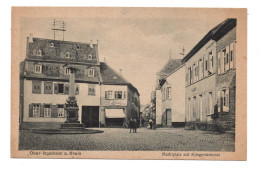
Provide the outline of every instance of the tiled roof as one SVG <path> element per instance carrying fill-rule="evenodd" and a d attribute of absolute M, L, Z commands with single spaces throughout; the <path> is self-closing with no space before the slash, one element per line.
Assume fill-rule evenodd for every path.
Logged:
<path fill-rule="evenodd" d="M 100 62 L 100 69 L 102 81 L 101 83 L 103 84 L 120 85 L 128 85 L 129 88 L 135 91 L 139 96 L 139 93 L 137 89 L 129 82 L 119 73 L 117 72 L 111 67 L 107 64 L 103 62 Z"/>
<path fill-rule="evenodd" d="M 163 75 L 167 75 L 177 69 L 181 64 L 182 59 L 169 59 L 168 61 L 164 66 L 157 74 Z"/>
<path fill-rule="evenodd" d="M 107 84 L 129 84 L 129 82 L 125 79 L 118 73 L 112 68 L 110 66 L 103 62 L 100 63 L 100 68 L 102 80 L 102 83 Z"/>
<path fill-rule="evenodd" d="M 228 18 L 230 19 L 227 19 L 216 26 L 207 33 L 193 48 L 183 59 L 182 62 L 186 62 L 195 54 L 209 41 L 212 39 L 217 41 L 222 37 L 228 32 L 236 26 L 236 19 Z"/>

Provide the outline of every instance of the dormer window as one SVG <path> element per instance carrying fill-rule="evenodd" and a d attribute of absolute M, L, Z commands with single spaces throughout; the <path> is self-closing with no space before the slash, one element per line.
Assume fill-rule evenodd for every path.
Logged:
<path fill-rule="evenodd" d="M 70 52 L 66 52 L 65 55 L 66 58 L 70 58 Z"/>
<path fill-rule="evenodd" d="M 52 41 L 50 44 L 50 47 L 54 47 L 54 43 Z"/>
<path fill-rule="evenodd" d="M 38 49 L 40 50 L 37 50 L 36 55 L 38 56 L 42 56 L 42 50 Z"/>
<path fill-rule="evenodd" d="M 70 69 L 65 67 L 64 70 L 64 74 L 67 75 L 71 74 L 71 70 Z"/>
<path fill-rule="evenodd" d="M 39 64 L 35 65 L 35 67 L 34 72 L 37 73 L 42 73 L 42 65 L 37 65 Z"/>
<path fill-rule="evenodd" d="M 93 59 L 92 54 L 88 54 L 88 60 L 92 60 Z"/>
<path fill-rule="evenodd" d="M 94 69 L 89 69 L 88 72 L 88 77 L 94 77 L 95 71 Z"/>
<path fill-rule="evenodd" d="M 79 50 L 81 49 L 80 45 L 77 45 L 76 49 L 77 47 L 77 50 Z"/>

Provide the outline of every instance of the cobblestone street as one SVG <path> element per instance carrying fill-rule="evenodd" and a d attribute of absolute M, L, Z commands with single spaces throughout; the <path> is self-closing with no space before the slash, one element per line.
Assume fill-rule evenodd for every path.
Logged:
<path fill-rule="evenodd" d="M 129 133 L 129 129 L 117 128 L 101 128 L 105 133 L 70 135 L 63 135 L 59 134 L 55 135 L 42 134 L 38 134 L 25 130 L 20 130 L 19 147 L 20 150 L 107 150 L 130 151 L 169 151 L 235 151 L 235 146 L 234 138 L 232 135 L 201 131 L 184 130 L 183 128 L 160 128 L 156 130 L 148 130 L 144 128 L 137 129 L 137 133 Z"/>

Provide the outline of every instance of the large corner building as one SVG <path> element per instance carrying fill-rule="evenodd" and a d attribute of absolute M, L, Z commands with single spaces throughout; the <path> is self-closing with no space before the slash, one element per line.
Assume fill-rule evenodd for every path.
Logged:
<path fill-rule="evenodd" d="M 139 118 L 140 103 L 138 90 L 118 73 L 105 63 L 99 61 L 98 48 L 98 44 L 64 41 L 36 38 L 27 38 L 26 57 L 24 61 L 20 63 L 20 128 L 58 128 L 65 120 L 66 115 L 65 106 L 66 99 L 68 98 L 69 86 L 68 84 L 70 72 L 68 68 L 70 66 L 77 68 L 76 76 L 76 97 L 79 108 L 79 121 L 85 124 L 86 127 L 115 126 L 122 126 L 129 121 L 130 117 Z"/>

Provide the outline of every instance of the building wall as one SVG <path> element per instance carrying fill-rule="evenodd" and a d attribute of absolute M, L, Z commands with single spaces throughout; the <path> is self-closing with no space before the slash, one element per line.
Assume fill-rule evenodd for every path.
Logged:
<path fill-rule="evenodd" d="M 186 127 L 189 128 L 208 129 L 211 127 L 212 123 L 211 114 L 215 113 L 214 112 L 214 106 L 216 103 L 216 73 L 215 75 L 216 69 L 216 41 L 211 40 L 203 46 L 200 50 L 187 61 L 185 66 L 186 72 L 186 77 L 185 102 L 186 106 L 185 107 L 185 111 Z M 199 60 L 203 60 L 203 69 L 199 66 L 199 70 L 203 70 L 200 77 L 199 77 L 190 84 L 187 82 L 190 76 L 187 75 L 188 69 L 198 62 Z M 212 69 L 211 74 L 205 71 L 206 59 L 207 61 L 207 67 L 209 71 L 209 53 L 212 52 L 213 58 L 213 65 Z M 211 105 L 209 97 L 211 96 L 212 100 Z"/>
<path fill-rule="evenodd" d="M 113 91 L 113 95 L 114 95 L 114 91 L 120 91 L 128 93 L 127 92 L 127 86 L 125 85 L 101 85 L 101 92 L 100 97 L 101 102 L 100 113 L 100 122 L 102 126 L 106 124 L 105 119 L 105 110 L 106 108 L 119 109 L 123 109 L 124 113 L 128 114 L 127 113 L 127 102 L 128 98 L 127 95 L 125 99 L 123 99 L 117 100 L 113 98 L 114 99 L 106 99 L 105 96 L 105 91 Z"/>
<path fill-rule="evenodd" d="M 182 67 L 176 71 L 169 76 L 168 75 L 167 80 L 171 86 L 172 99 L 169 101 L 171 101 L 172 109 L 172 121 L 173 123 L 178 122 L 185 122 L 185 67 Z"/>
<path fill-rule="evenodd" d="M 156 123 L 157 125 L 161 125 L 162 123 L 162 99 L 161 90 L 156 90 Z"/>
<path fill-rule="evenodd" d="M 54 105 L 59 104 L 65 104 L 68 97 L 68 94 L 43 94 L 44 87 L 44 83 L 42 81 L 41 86 L 41 94 L 36 94 L 32 93 L 32 80 L 29 80 L 25 79 L 24 82 L 24 111 L 23 121 L 26 122 L 63 122 L 66 120 L 65 117 L 61 118 L 59 117 L 55 118 L 51 117 L 29 117 L 29 104 L 35 103 L 44 104 L 50 104 Z M 76 97 L 79 109 L 79 121 L 81 121 L 82 110 L 82 106 L 100 106 L 100 87 L 98 84 L 94 84 L 95 86 L 96 95 L 94 96 L 89 96 L 88 93 L 88 85 L 90 84 L 84 83 L 76 83 L 79 87 L 79 93 Z M 53 81 L 56 82 L 58 81 Z M 67 83 L 69 82 L 64 82 Z"/>
<path fill-rule="evenodd" d="M 218 104 L 218 108 L 219 118 L 216 120 L 220 123 L 228 130 L 231 127 L 235 127 L 235 115 L 236 95 L 236 56 L 236 28 L 235 26 L 232 30 L 227 33 L 227 34 L 217 41 L 217 53 L 221 53 L 222 50 L 228 46 L 232 45 L 233 43 L 233 62 L 232 67 L 231 67 L 227 70 L 223 72 L 221 71 L 217 73 L 216 82 L 216 88 Z M 221 102 L 221 97 L 223 100 L 223 94 L 220 92 L 224 89 L 228 89 L 228 109 L 222 108 L 220 108 L 224 106 Z M 222 62 L 218 62 L 218 66 L 218 67 L 222 67 L 219 64 Z M 229 56 L 230 58 L 230 54 L 229 52 Z M 224 58 L 219 58 L 222 59 Z M 231 63 L 230 61 L 229 64 Z"/>

